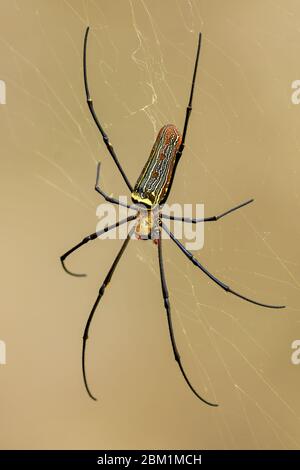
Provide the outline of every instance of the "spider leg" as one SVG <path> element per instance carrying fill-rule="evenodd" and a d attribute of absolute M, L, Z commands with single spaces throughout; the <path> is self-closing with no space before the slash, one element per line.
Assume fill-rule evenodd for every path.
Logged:
<path fill-rule="evenodd" d="M 93 102 L 90 96 L 87 73 L 87 59 L 86 61 L 87 53 L 87 43 L 88 39 L 89 27 L 87 27 L 84 40 L 83 59 L 84 81 L 85 90 L 87 103 L 91 114 L 96 125 L 102 136 L 104 143 L 118 168 L 128 188 L 132 193 L 132 187 L 120 163 L 112 145 L 111 144 L 107 135 L 103 129 L 98 118 L 94 109 Z"/>
<path fill-rule="evenodd" d="M 166 310 L 168 324 L 170 337 L 173 351 L 175 359 L 185 380 L 187 384 L 191 390 L 200 400 L 208 405 L 213 406 L 219 406 L 216 404 L 210 403 L 199 395 L 191 384 L 188 378 L 182 365 L 181 360 L 176 343 L 173 327 L 171 315 L 171 310 L 168 291 L 165 275 L 163 261 L 162 244 L 161 229 L 159 233 L 158 246 L 158 252 L 160 272 L 161 284 L 165 310 Z"/>
<path fill-rule="evenodd" d="M 286 307 L 283 305 L 273 305 L 265 304 L 249 298 L 237 292 L 232 289 L 227 285 L 221 281 L 212 274 L 193 256 L 191 252 L 187 250 L 181 242 L 176 238 L 172 232 L 171 233 L 162 221 L 161 223 L 162 227 L 180 249 L 190 260 L 197 267 L 203 272 L 213 281 L 224 290 L 240 298 L 249 302 L 263 307 L 280 309 Z"/>
<path fill-rule="evenodd" d="M 65 259 L 72 253 L 88 242 L 97 238 L 115 228 L 127 222 L 129 222 L 135 219 L 137 215 L 132 215 L 113 224 L 109 226 L 104 227 L 102 230 L 98 231 L 87 236 L 79 243 L 65 253 L 60 258 L 62 265 L 63 268 L 65 272 L 73 276 L 80 277 L 85 277 L 86 275 L 87 274 L 74 273 L 69 270 L 65 265 Z"/>
<path fill-rule="evenodd" d="M 201 222 L 205 222 L 216 221 L 233 212 L 253 202 L 254 200 L 255 199 L 250 199 L 228 210 L 221 214 L 213 216 L 202 218 L 188 218 L 176 216 L 171 215 L 161 214 L 161 217 L 170 220 L 183 221 L 181 222 L 193 223 L 193 224 Z"/>
<path fill-rule="evenodd" d="M 181 142 L 175 158 L 175 162 L 172 175 L 169 183 L 169 187 L 167 192 L 164 198 L 163 197 L 163 202 L 165 202 L 167 198 L 173 184 L 177 166 L 181 157 L 185 146 L 185 142 L 189 121 L 190 115 L 192 111 L 192 103 L 195 83 L 198 65 L 201 45 L 201 33 L 199 33 L 198 39 L 198 43 L 195 62 L 192 81 L 189 100 L 186 110 L 185 120 L 183 130 Z"/>
<path fill-rule="evenodd" d="M 113 274 L 127 246 L 131 237 L 133 230 L 131 230 L 126 238 L 113 263 L 100 288 L 98 295 L 90 313 L 85 327 L 83 336 L 82 359 L 82 370 L 85 387 L 89 396 L 94 400 L 98 400 L 92 394 L 88 385 L 85 368 L 85 358 L 86 344 L 88 337 L 89 330 L 94 314 L 99 303 L 104 293 L 107 286 L 111 280 Z"/>
<path fill-rule="evenodd" d="M 191 87 L 189 100 L 188 105 L 186 109 L 186 113 L 184 125 L 183 130 L 182 139 L 180 147 L 177 153 L 177 160 L 179 160 L 181 156 L 185 146 L 185 141 L 190 115 L 192 111 L 192 104 L 194 89 L 197 71 L 200 52 L 201 44 L 201 33 L 199 33 L 197 50 L 195 62 Z"/>
<path fill-rule="evenodd" d="M 132 209 L 137 210 L 135 206 L 133 205 L 129 205 L 120 201 L 117 199 L 109 196 L 101 189 L 99 185 L 100 173 L 101 162 L 98 162 L 97 166 L 96 177 L 95 190 L 107 201 L 111 203 L 116 204 L 121 206 L 126 207 L 129 209 Z"/>

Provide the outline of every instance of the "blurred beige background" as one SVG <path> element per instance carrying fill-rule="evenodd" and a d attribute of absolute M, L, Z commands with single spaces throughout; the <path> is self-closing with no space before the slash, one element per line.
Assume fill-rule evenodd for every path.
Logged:
<path fill-rule="evenodd" d="M 291 363 L 291 343 L 300 337 L 299 191 L 300 105 L 291 104 L 292 82 L 300 77 L 300 6 L 297 0 L 164 0 L 0 0 L 0 79 L 6 81 L 6 104 L 0 106 L 1 164 L 1 304 L 0 339 L 6 342 L 8 364 L 0 366 L 1 431 L 0 442 L 1 449 L 97 448 L 218 449 L 266 448 L 277 449 L 300 448 L 299 403 L 300 367 Z M 155 245 L 132 241 L 97 312 L 90 336 L 87 354 L 88 377 L 99 402 L 93 403 L 85 393 L 81 375 L 81 339 L 85 322 L 104 277 L 120 245 L 120 241 L 94 241 L 68 260 L 68 267 L 88 273 L 87 279 L 69 278 L 60 267 L 59 256 L 96 228 L 96 207 L 102 201 L 93 189 L 97 161 L 102 160 L 102 187 L 116 196 L 128 193 L 88 113 L 84 95 L 82 72 L 82 47 L 85 27 L 91 25 L 88 55 L 90 85 L 95 107 L 132 183 L 137 179 L 160 127 L 167 122 L 183 125 L 199 29 L 203 34 L 202 50 L 186 150 L 179 166 L 169 202 L 204 203 L 206 215 L 212 215 L 254 196 L 255 203 L 206 228 L 204 249 L 195 253 L 210 270 L 236 289 L 261 301 L 288 304 L 287 310 L 262 309 L 226 294 L 196 270 L 169 240 L 164 244 L 165 262 L 178 345 L 189 377 L 202 395 L 221 404 L 216 410 L 198 401 L 188 389 L 173 358 L 162 300 Z"/>

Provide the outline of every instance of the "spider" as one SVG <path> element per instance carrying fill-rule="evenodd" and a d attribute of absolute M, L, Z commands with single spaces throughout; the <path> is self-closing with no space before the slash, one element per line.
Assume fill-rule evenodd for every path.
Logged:
<path fill-rule="evenodd" d="M 83 57 L 84 86 L 88 108 L 108 150 L 124 180 L 131 194 L 133 205 L 128 205 L 108 195 L 99 186 L 100 172 L 100 162 L 97 167 L 95 190 L 107 201 L 113 204 L 119 204 L 135 210 L 135 214 L 128 217 L 87 236 L 79 243 L 62 255 L 60 259 L 64 270 L 69 274 L 75 276 L 85 276 L 85 274 L 72 273 L 65 265 L 65 259 L 83 245 L 99 237 L 103 234 L 123 224 L 135 220 L 135 226 L 131 228 L 99 290 L 98 294 L 90 313 L 84 330 L 82 352 L 82 369 L 84 384 L 88 394 L 93 400 L 97 400 L 92 393 L 88 384 L 85 365 L 86 344 L 91 323 L 97 307 L 134 232 L 137 238 L 142 240 L 153 239 L 158 249 L 158 256 L 162 293 L 167 319 L 170 339 L 175 359 L 188 386 L 198 399 L 210 406 L 219 406 L 203 398 L 192 385 L 184 369 L 176 343 L 171 316 L 171 309 L 167 284 L 164 269 L 162 245 L 162 229 L 166 232 L 171 239 L 189 260 L 224 291 L 232 294 L 244 300 L 263 307 L 274 308 L 284 308 L 284 305 L 269 305 L 249 298 L 237 292 L 220 280 L 198 261 L 173 234 L 164 223 L 163 219 L 175 220 L 193 224 L 216 221 L 237 210 L 251 203 L 253 199 L 248 200 L 218 215 L 202 218 L 187 218 L 164 214 L 162 210 L 170 193 L 176 169 L 184 149 L 189 120 L 192 109 L 192 103 L 201 45 L 201 33 L 199 33 L 198 43 L 188 105 L 187 105 L 182 135 L 173 124 L 164 125 L 159 132 L 149 157 L 134 187 L 130 183 L 106 134 L 95 112 L 92 99 L 90 95 L 87 74 L 87 47 L 89 27 L 87 27 L 84 38 Z"/>

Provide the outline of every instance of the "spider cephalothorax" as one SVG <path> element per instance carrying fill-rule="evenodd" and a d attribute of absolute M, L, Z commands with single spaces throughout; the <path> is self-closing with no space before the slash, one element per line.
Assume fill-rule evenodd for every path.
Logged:
<path fill-rule="evenodd" d="M 143 240 L 147 240 L 152 239 L 157 245 L 157 241 L 159 237 L 159 212 L 160 208 L 158 205 L 153 207 L 152 209 L 145 209 L 141 204 L 137 205 L 138 210 L 136 219 L 135 230 L 135 235 L 137 239 Z"/>
<path fill-rule="evenodd" d="M 192 109 L 192 102 L 201 42 L 201 34 L 199 34 L 198 45 L 191 88 L 189 102 L 187 107 L 182 136 L 174 125 L 168 124 L 162 127 L 154 144 L 148 160 L 133 189 L 122 167 L 112 146 L 97 117 L 89 91 L 87 78 L 86 55 L 87 41 L 89 28 L 87 28 L 84 41 L 84 81 L 87 103 L 92 116 L 101 134 L 108 151 L 116 164 L 131 194 L 134 205 L 130 206 L 106 194 L 99 186 L 100 168 L 100 162 L 97 167 L 96 191 L 110 203 L 121 205 L 136 211 L 135 215 L 130 216 L 88 236 L 60 257 L 63 267 L 67 273 L 77 276 L 85 276 L 81 274 L 75 274 L 67 269 L 64 262 L 69 255 L 88 242 L 117 227 L 135 219 L 135 226 L 131 228 L 102 284 L 87 321 L 83 337 L 82 360 L 82 368 L 85 387 L 90 397 L 95 400 L 88 386 L 85 368 L 85 353 L 90 325 L 97 307 L 127 246 L 134 231 L 137 238 L 142 239 L 153 238 L 158 248 L 158 256 L 162 291 L 172 347 L 175 359 L 187 384 L 195 395 L 206 404 L 213 406 L 218 406 L 202 398 L 192 385 L 187 376 L 183 367 L 176 343 L 172 324 L 170 303 L 163 263 L 162 242 L 162 231 L 163 229 L 189 260 L 223 290 L 254 304 L 271 308 L 284 308 L 280 305 L 269 305 L 256 301 L 236 292 L 214 275 L 198 261 L 164 224 L 162 219 L 177 220 L 188 223 L 199 223 L 215 221 L 252 202 L 253 198 L 216 216 L 212 216 L 199 219 L 171 216 L 163 213 L 162 208 L 168 197 L 173 181 L 177 165 L 184 149 L 185 140 L 189 119 Z"/>

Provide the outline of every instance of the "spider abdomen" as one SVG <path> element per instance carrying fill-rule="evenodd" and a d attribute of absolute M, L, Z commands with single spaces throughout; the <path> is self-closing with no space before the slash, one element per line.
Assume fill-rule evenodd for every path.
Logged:
<path fill-rule="evenodd" d="M 175 126 L 171 124 L 167 124 L 161 128 L 159 132 L 148 159 L 144 167 L 142 172 L 137 181 L 131 196 L 134 203 L 143 204 L 148 208 L 165 202 L 169 193 L 177 163 L 176 158 L 182 139 L 181 135 Z"/>

